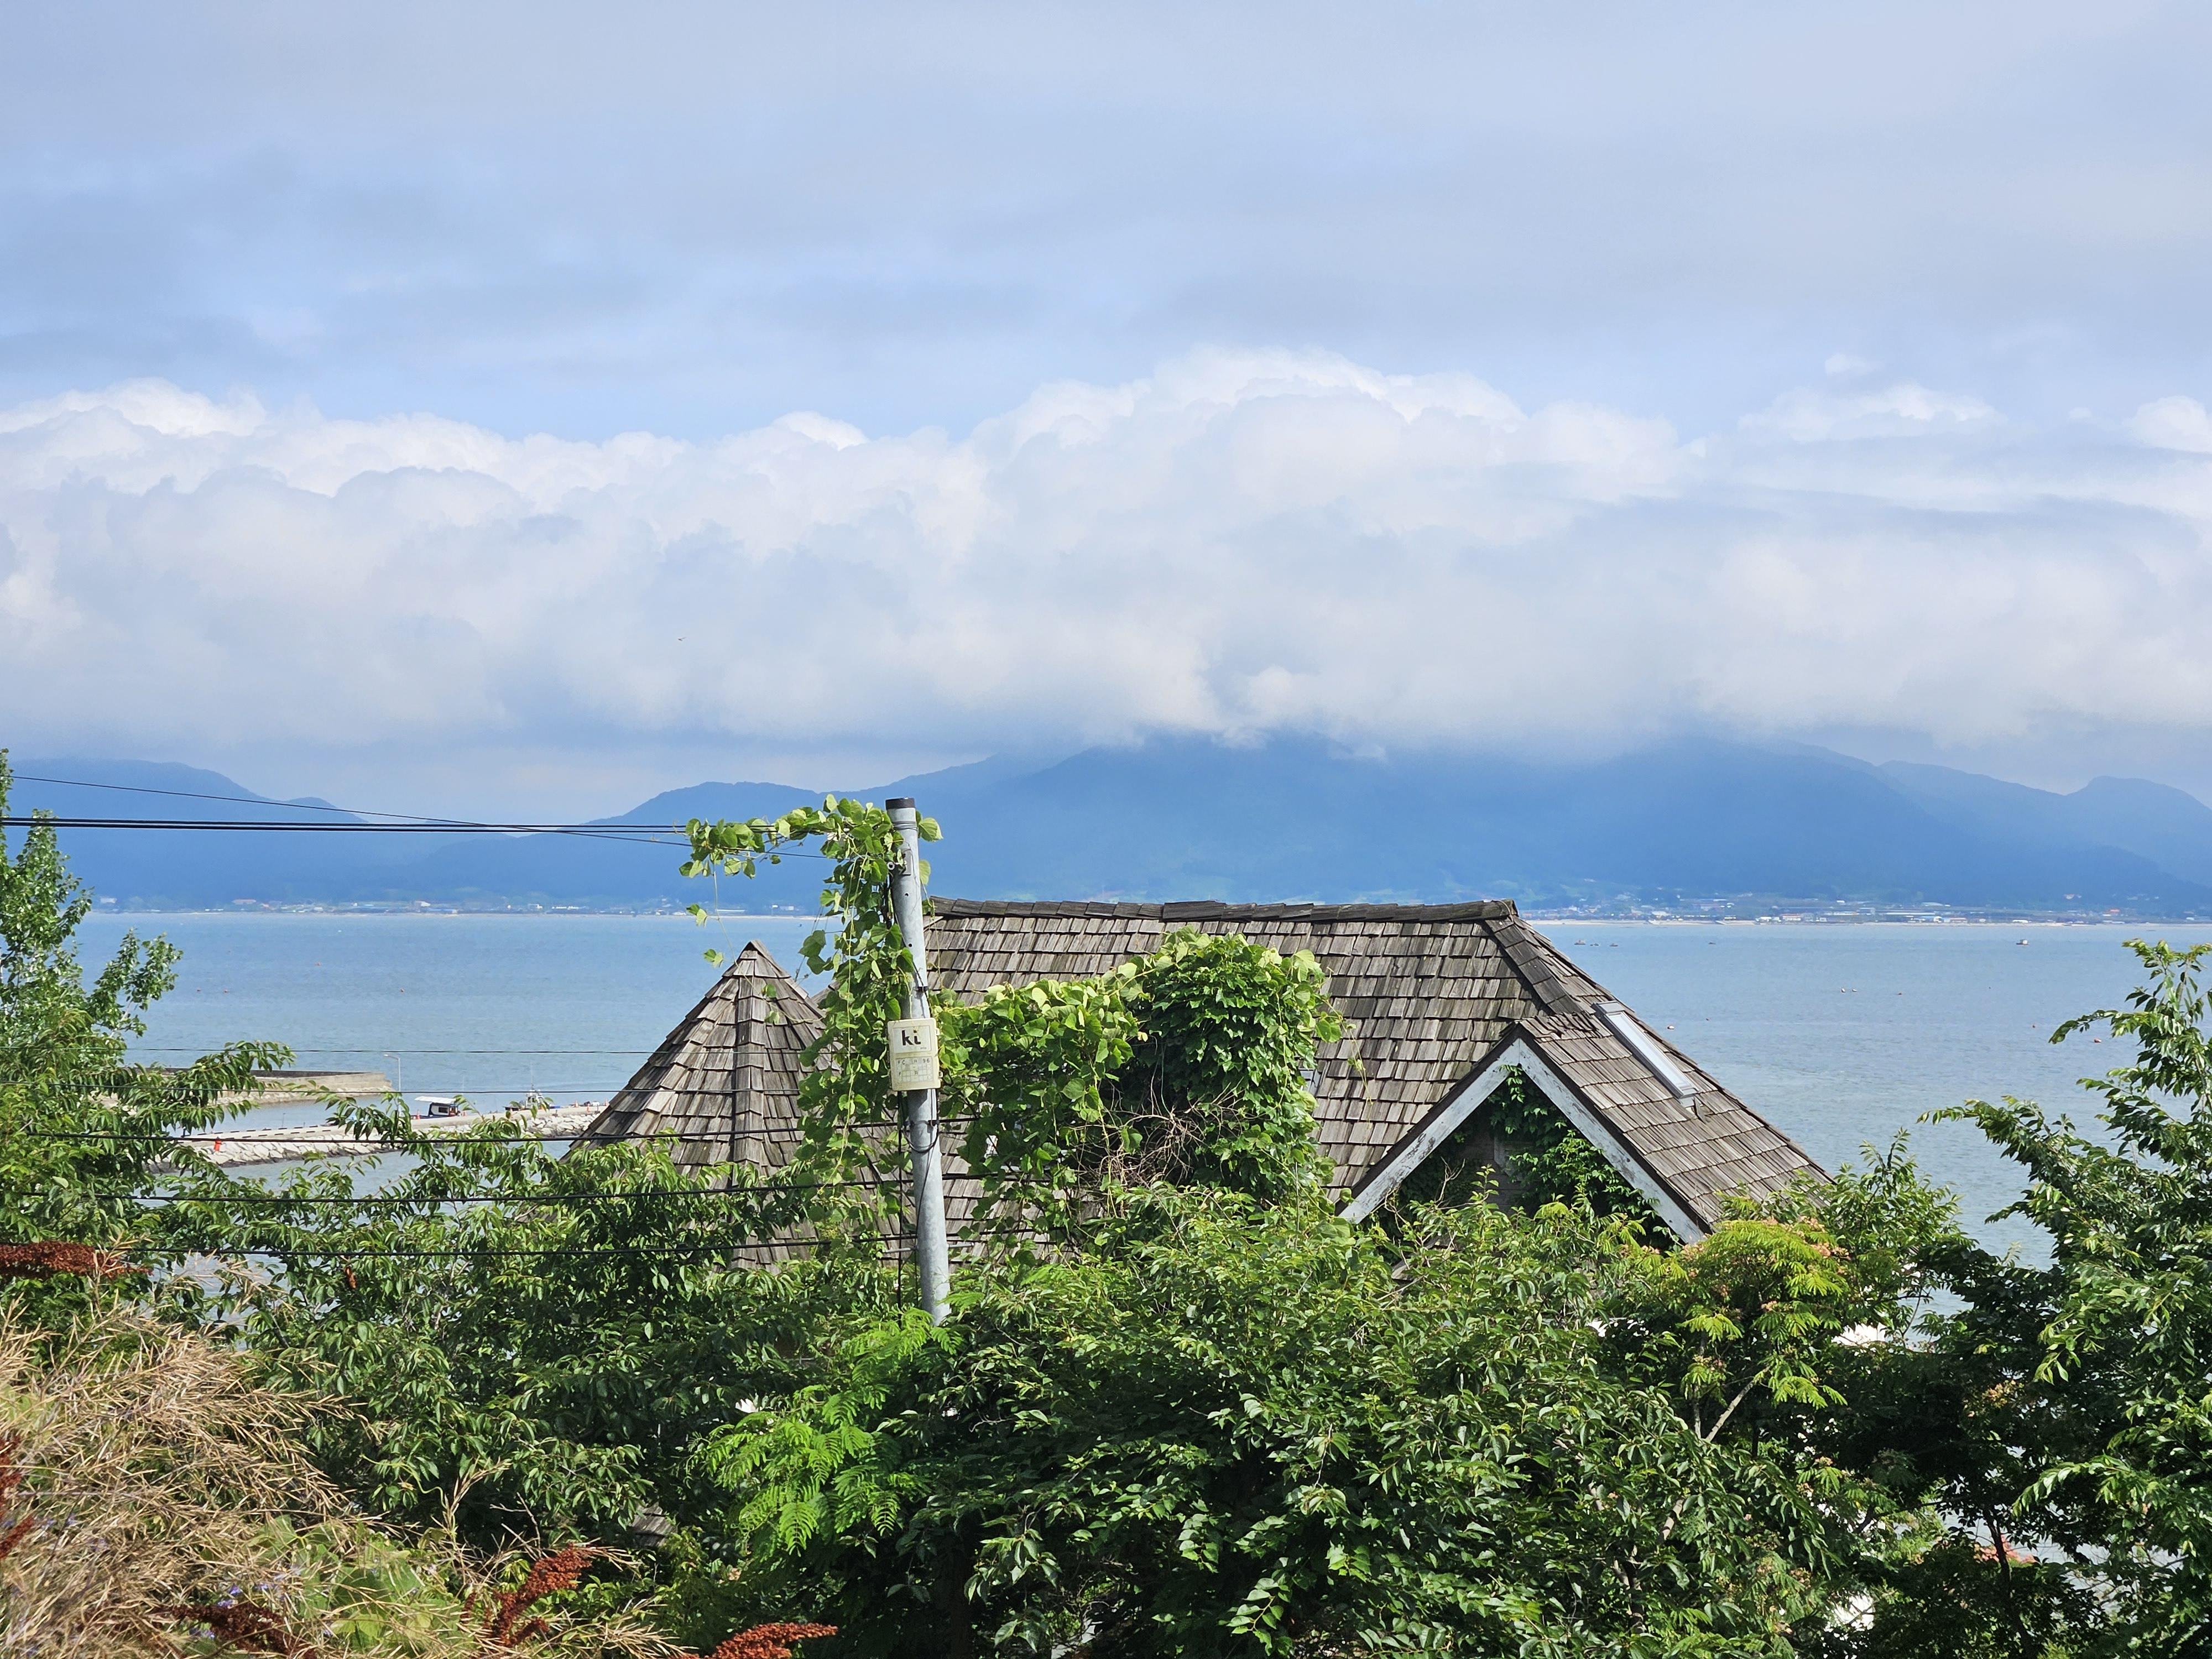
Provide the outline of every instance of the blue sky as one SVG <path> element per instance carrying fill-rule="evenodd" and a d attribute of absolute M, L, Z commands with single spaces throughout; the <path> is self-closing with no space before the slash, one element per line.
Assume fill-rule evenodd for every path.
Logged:
<path fill-rule="evenodd" d="M 91 5 L 12 8 L 0 27 L 0 647 L 41 672 L 6 712 L 18 751 L 99 749 L 223 765 L 266 789 L 356 790 L 445 807 L 587 810 L 696 775 L 834 776 L 1160 730 L 1321 730 L 1346 743 L 1603 747 L 1686 729 L 1810 738 L 2062 783 L 2123 769 L 2212 791 L 2212 700 L 2194 646 L 2210 622 L 2212 12 L 2177 5 L 943 7 Z M 1547 670 L 1581 686 L 1563 708 L 1496 685 Z M 269 629 L 321 640 L 326 655 L 271 671 Z M 1526 641 L 1486 666 L 1466 640 Z"/>

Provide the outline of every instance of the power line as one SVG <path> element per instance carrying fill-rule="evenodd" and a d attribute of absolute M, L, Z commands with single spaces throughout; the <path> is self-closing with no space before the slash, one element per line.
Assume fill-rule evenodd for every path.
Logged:
<path fill-rule="evenodd" d="M 410 1049 L 356 1048 L 292 1048 L 293 1054 L 439 1055 L 510 1057 L 555 1055 L 625 1057 L 647 1056 L 659 1051 L 654 1050 L 421 1048 Z M 210 1052 L 204 1047 L 183 1046 L 147 1046 L 132 1048 L 132 1054 L 187 1054 L 198 1055 Z"/>
<path fill-rule="evenodd" d="M 670 847 L 690 845 L 671 838 L 673 831 L 655 831 L 647 827 L 579 823 L 384 823 L 162 819 L 136 817 L 101 817 L 40 813 L 0 817 L 0 825 L 65 829 L 106 829 L 302 833 L 495 835 L 560 834 Z"/>
<path fill-rule="evenodd" d="M 15 781 L 138 794 L 337 813 L 358 818 L 382 818 L 403 821 L 398 824 L 351 826 L 362 829 L 408 827 L 466 831 L 575 833 L 645 830 L 648 827 L 611 824 L 500 826 L 466 821 L 304 802 L 278 802 L 263 799 L 94 782 L 15 773 Z M 276 824 L 239 824 L 229 822 L 183 823 L 155 820 L 84 820 L 48 815 L 46 820 L 58 827 L 161 827 L 283 829 L 320 826 Z M 0 823 L 21 824 L 40 822 L 39 817 L 0 817 Z M 781 857 L 821 857 L 824 854 L 780 849 Z M 654 841 L 654 845 L 688 845 L 688 842 Z"/>
<path fill-rule="evenodd" d="M 279 802 L 255 797 L 244 797 L 64 779 L 19 773 L 13 775 L 17 781 L 40 782 L 67 787 L 180 799 L 185 799 L 341 813 L 355 817 L 397 818 L 425 824 L 455 824 L 465 821 L 441 819 L 419 815 L 344 808 L 325 804 L 302 802 Z"/>
<path fill-rule="evenodd" d="M 233 1247 L 197 1252 L 205 1255 L 261 1255 L 331 1260 L 584 1257 L 631 1259 L 647 1257 L 664 1259 L 708 1253 L 783 1248 L 775 1241 L 764 1240 L 732 1244 L 723 1243 L 656 1247 L 577 1247 L 331 1250 L 304 1246 L 296 1248 L 267 1246 Z"/>
<path fill-rule="evenodd" d="M 0 816 L 0 827 L 91 830 L 142 830 L 223 832 L 483 835 L 514 836 L 544 834 L 673 848 L 689 848 L 689 839 L 678 838 L 673 828 L 659 831 L 648 826 L 597 823 L 419 822 L 380 823 L 166 819 L 78 816 L 40 812 Z M 829 854 L 795 848 L 776 848 L 754 855 L 768 861 L 803 859 L 827 860 Z"/>
<path fill-rule="evenodd" d="M 312 1258 L 318 1260 L 389 1260 L 471 1258 L 522 1259 L 545 1257 L 615 1258 L 618 1259 L 692 1257 L 705 1254 L 784 1249 L 809 1245 L 821 1247 L 818 1240 L 763 1238 L 735 1243 L 719 1241 L 651 1246 L 588 1246 L 321 1249 L 310 1247 L 236 1246 L 197 1250 L 191 1253 L 206 1258 L 251 1255 Z M 895 1251 L 883 1251 L 869 1258 L 878 1265 L 899 1266 L 902 1260 Z"/>
<path fill-rule="evenodd" d="M 603 1095 L 606 1092 L 606 1081 L 595 1084 L 453 1084 L 451 1095 Z M 399 1095 L 398 1088 L 390 1088 L 382 1095 L 341 1095 L 341 1099 L 382 1099 L 386 1095 Z M 283 1102 L 274 1098 L 267 1106 L 314 1106 L 314 1098 L 303 1102 Z M 577 1106 L 592 1106 L 588 1099 L 581 1099 L 559 1109 L 572 1110 Z M 410 1096 L 434 1092 L 428 1088 L 410 1088 Z M 396 1053 L 393 1048 L 386 1048 L 380 1053 Z"/>
<path fill-rule="evenodd" d="M 391 1143 L 366 1138 L 318 1136 L 306 1132 L 331 1128 L 326 1122 L 296 1126 L 302 1133 L 295 1136 L 288 1132 L 289 1126 L 270 1126 L 217 1134 L 148 1134 L 105 1131 L 65 1131 L 0 1128 L 0 1142 L 10 1138 L 79 1141 L 95 1140 L 175 1144 L 237 1142 L 246 1145 L 305 1143 L 343 1146 L 382 1147 Z M 593 1145 L 614 1145 L 634 1141 L 702 1142 L 723 1139 L 721 1132 L 691 1133 L 672 1132 L 592 1135 L 587 1127 L 570 1132 L 493 1137 L 491 1144 L 515 1141 L 558 1142 L 585 1139 Z M 810 1131 L 798 1125 L 768 1125 L 742 1132 L 741 1139 L 804 1138 Z M 841 1130 L 903 1128 L 903 1123 L 889 1121 L 861 1121 L 832 1127 Z M 410 1138 L 423 1145 L 473 1144 L 449 1135 L 428 1135 Z M 975 1121 L 972 1115 L 941 1117 L 940 1124 L 968 1123 Z M 485 1117 L 484 1123 L 502 1121 Z"/>
<path fill-rule="evenodd" d="M 604 1099 L 607 1084 L 454 1084 L 448 1095 L 598 1095 Z M 307 1099 L 303 1102 L 284 1102 L 274 1098 L 263 1108 L 274 1109 L 274 1106 L 314 1106 L 319 1099 Z M 385 1095 L 399 1095 L 398 1088 L 390 1088 L 381 1095 L 341 1095 L 341 1099 L 385 1099 Z M 439 1100 L 447 1097 L 427 1088 L 410 1088 L 409 1095 L 434 1095 Z M 590 1099 L 580 1099 L 556 1110 L 574 1110 L 579 1106 L 593 1106 Z M 264 1128 L 283 1128 L 283 1124 L 270 1124 Z"/>
<path fill-rule="evenodd" d="M 398 1195 L 380 1194 L 329 1197 L 259 1193 L 241 1194 L 88 1193 L 84 1196 L 156 1203 L 389 1206 L 508 1203 L 530 1206 L 664 1198 L 723 1198 L 752 1194 L 882 1186 L 885 1182 L 860 1178 L 737 1185 L 729 1187 L 646 1189 L 632 1192 L 605 1190 L 564 1194 L 511 1194 Z"/>

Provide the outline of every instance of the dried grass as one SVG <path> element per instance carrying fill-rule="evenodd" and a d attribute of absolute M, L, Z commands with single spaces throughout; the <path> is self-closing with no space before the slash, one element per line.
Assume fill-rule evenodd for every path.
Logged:
<path fill-rule="evenodd" d="M 131 1264 L 123 1255 L 81 1243 L 59 1241 L 42 1241 L 31 1243 L 0 1244 L 0 1278 L 42 1278 L 58 1274 L 74 1274 L 105 1280 L 147 1271 Z"/>
<path fill-rule="evenodd" d="M 0 1655 L 73 1659 L 257 1651 L 316 1659 L 356 1654 L 445 1659 L 508 1652 L 520 1631 L 491 1635 L 482 1609 L 499 1604 L 491 1580 L 514 1560 L 474 1561 L 441 1539 L 404 1536 L 355 1512 L 304 1455 L 298 1431 L 330 1403 L 255 1385 L 236 1354 L 118 1306 L 54 1339 L 0 1317 Z M 641 1626 L 619 1621 L 579 1627 L 556 1617 L 531 1620 L 533 1653 L 665 1655 L 672 1645 Z"/>
<path fill-rule="evenodd" d="M 817 1624 L 777 1623 L 756 1626 L 732 1635 L 715 1649 L 706 1659 L 793 1659 L 793 1643 L 818 1637 L 836 1636 L 837 1626 Z"/>
<path fill-rule="evenodd" d="M 547 1634 L 549 1627 L 546 1619 L 526 1617 L 535 1606 L 549 1595 L 574 1587 L 596 1552 L 572 1545 L 533 1563 L 521 1584 L 514 1590 L 495 1594 L 485 1626 L 486 1639 L 496 1647 L 518 1646 Z"/>

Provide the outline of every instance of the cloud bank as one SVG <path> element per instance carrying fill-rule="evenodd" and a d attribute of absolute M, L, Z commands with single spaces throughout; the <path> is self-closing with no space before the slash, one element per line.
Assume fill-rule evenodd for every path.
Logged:
<path fill-rule="evenodd" d="M 8 741 L 21 753 L 514 755 L 953 753 L 1116 740 L 1143 732 L 1320 732 L 1349 745 L 1591 749 L 1692 730 L 1773 735 L 1881 728 L 1949 745 L 2001 744 L 2050 726 L 2212 732 L 2212 417 L 2193 399 L 2166 397 L 2120 425 L 2021 423 L 1975 397 L 1853 375 L 1788 393 L 1725 430 L 1686 439 L 1659 419 L 1572 402 L 1528 410 L 1468 375 L 1390 375 L 1321 353 L 1198 351 L 1125 385 L 1051 384 L 969 433 L 876 436 L 812 413 L 703 443 L 631 433 L 601 443 L 506 435 L 427 415 L 355 422 L 141 380 L 0 411 L 0 641 Z"/>

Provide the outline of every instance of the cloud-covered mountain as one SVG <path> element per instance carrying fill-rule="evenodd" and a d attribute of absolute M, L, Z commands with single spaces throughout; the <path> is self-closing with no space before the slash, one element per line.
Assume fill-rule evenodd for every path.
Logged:
<path fill-rule="evenodd" d="M 1890 733 L 1884 757 L 1926 759 L 2062 728 L 2087 754 L 2101 733 L 2156 730 L 2197 757 L 2212 710 L 2202 641 L 2212 629 L 2212 416 L 2175 397 L 2118 424 L 2025 425 L 1973 398 L 1844 374 L 1695 439 L 1631 411 L 1564 400 L 1528 408 L 1468 374 L 1390 375 L 1325 353 L 1198 351 L 1121 385 L 1051 384 L 958 439 L 934 429 L 882 438 L 811 415 L 699 443 L 636 434 L 599 443 L 515 437 L 424 415 L 354 422 L 143 383 L 0 412 L 0 636 L 13 740 L 48 753 L 221 752 L 225 771 L 339 792 L 330 765 L 496 813 L 596 779 L 684 776 L 741 764 L 754 775 L 864 776 L 907 755 L 1073 750 L 1163 732 L 1237 741 L 1307 734 L 1352 749 L 1453 749 L 1568 761 L 1698 733 L 1769 741 L 1847 730 Z M 2129 767 L 2209 787 L 2181 765 Z"/>
<path fill-rule="evenodd" d="M 2212 915 L 2212 811 L 2179 790 L 2113 778 L 2061 795 L 1942 768 L 1870 765 L 1829 752 L 1684 741 L 1593 763 L 1547 764 L 1429 751 L 1365 759 L 1291 739 L 1245 746 L 1168 738 L 1128 748 L 1096 748 L 1048 763 L 1001 761 L 922 775 L 849 793 L 914 795 L 946 832 L 933 853 L 934 890 L 971 896 L 1437 901 L 1507 896 L 1532 907 L 1834 902 L 2155 915 Z M 541 835 L 514 838 L 69 830 L 66 843 L 79 871 L 103 894 L 131 907 L 362 902 L 653 907 L 707 899 L 709 888 L 677 876 L 675 848 Z M 710 782 L 662 794 L 605 822 L 657 829 L 698 817 L 769 816 L 818 797 L 784 785 Z M 24 781 L 16 800 L 75 815 L 298 817 L 304 808 L 128 794 Z M 225 777 L 179 767 L 74 760 L 21 763 L 23 774 L 218 795 L 251 795 Z M 811 908 L 821 866 L 799 858 L 748 882 L 724 878 L 718 898 L 729 909 Z"/>

